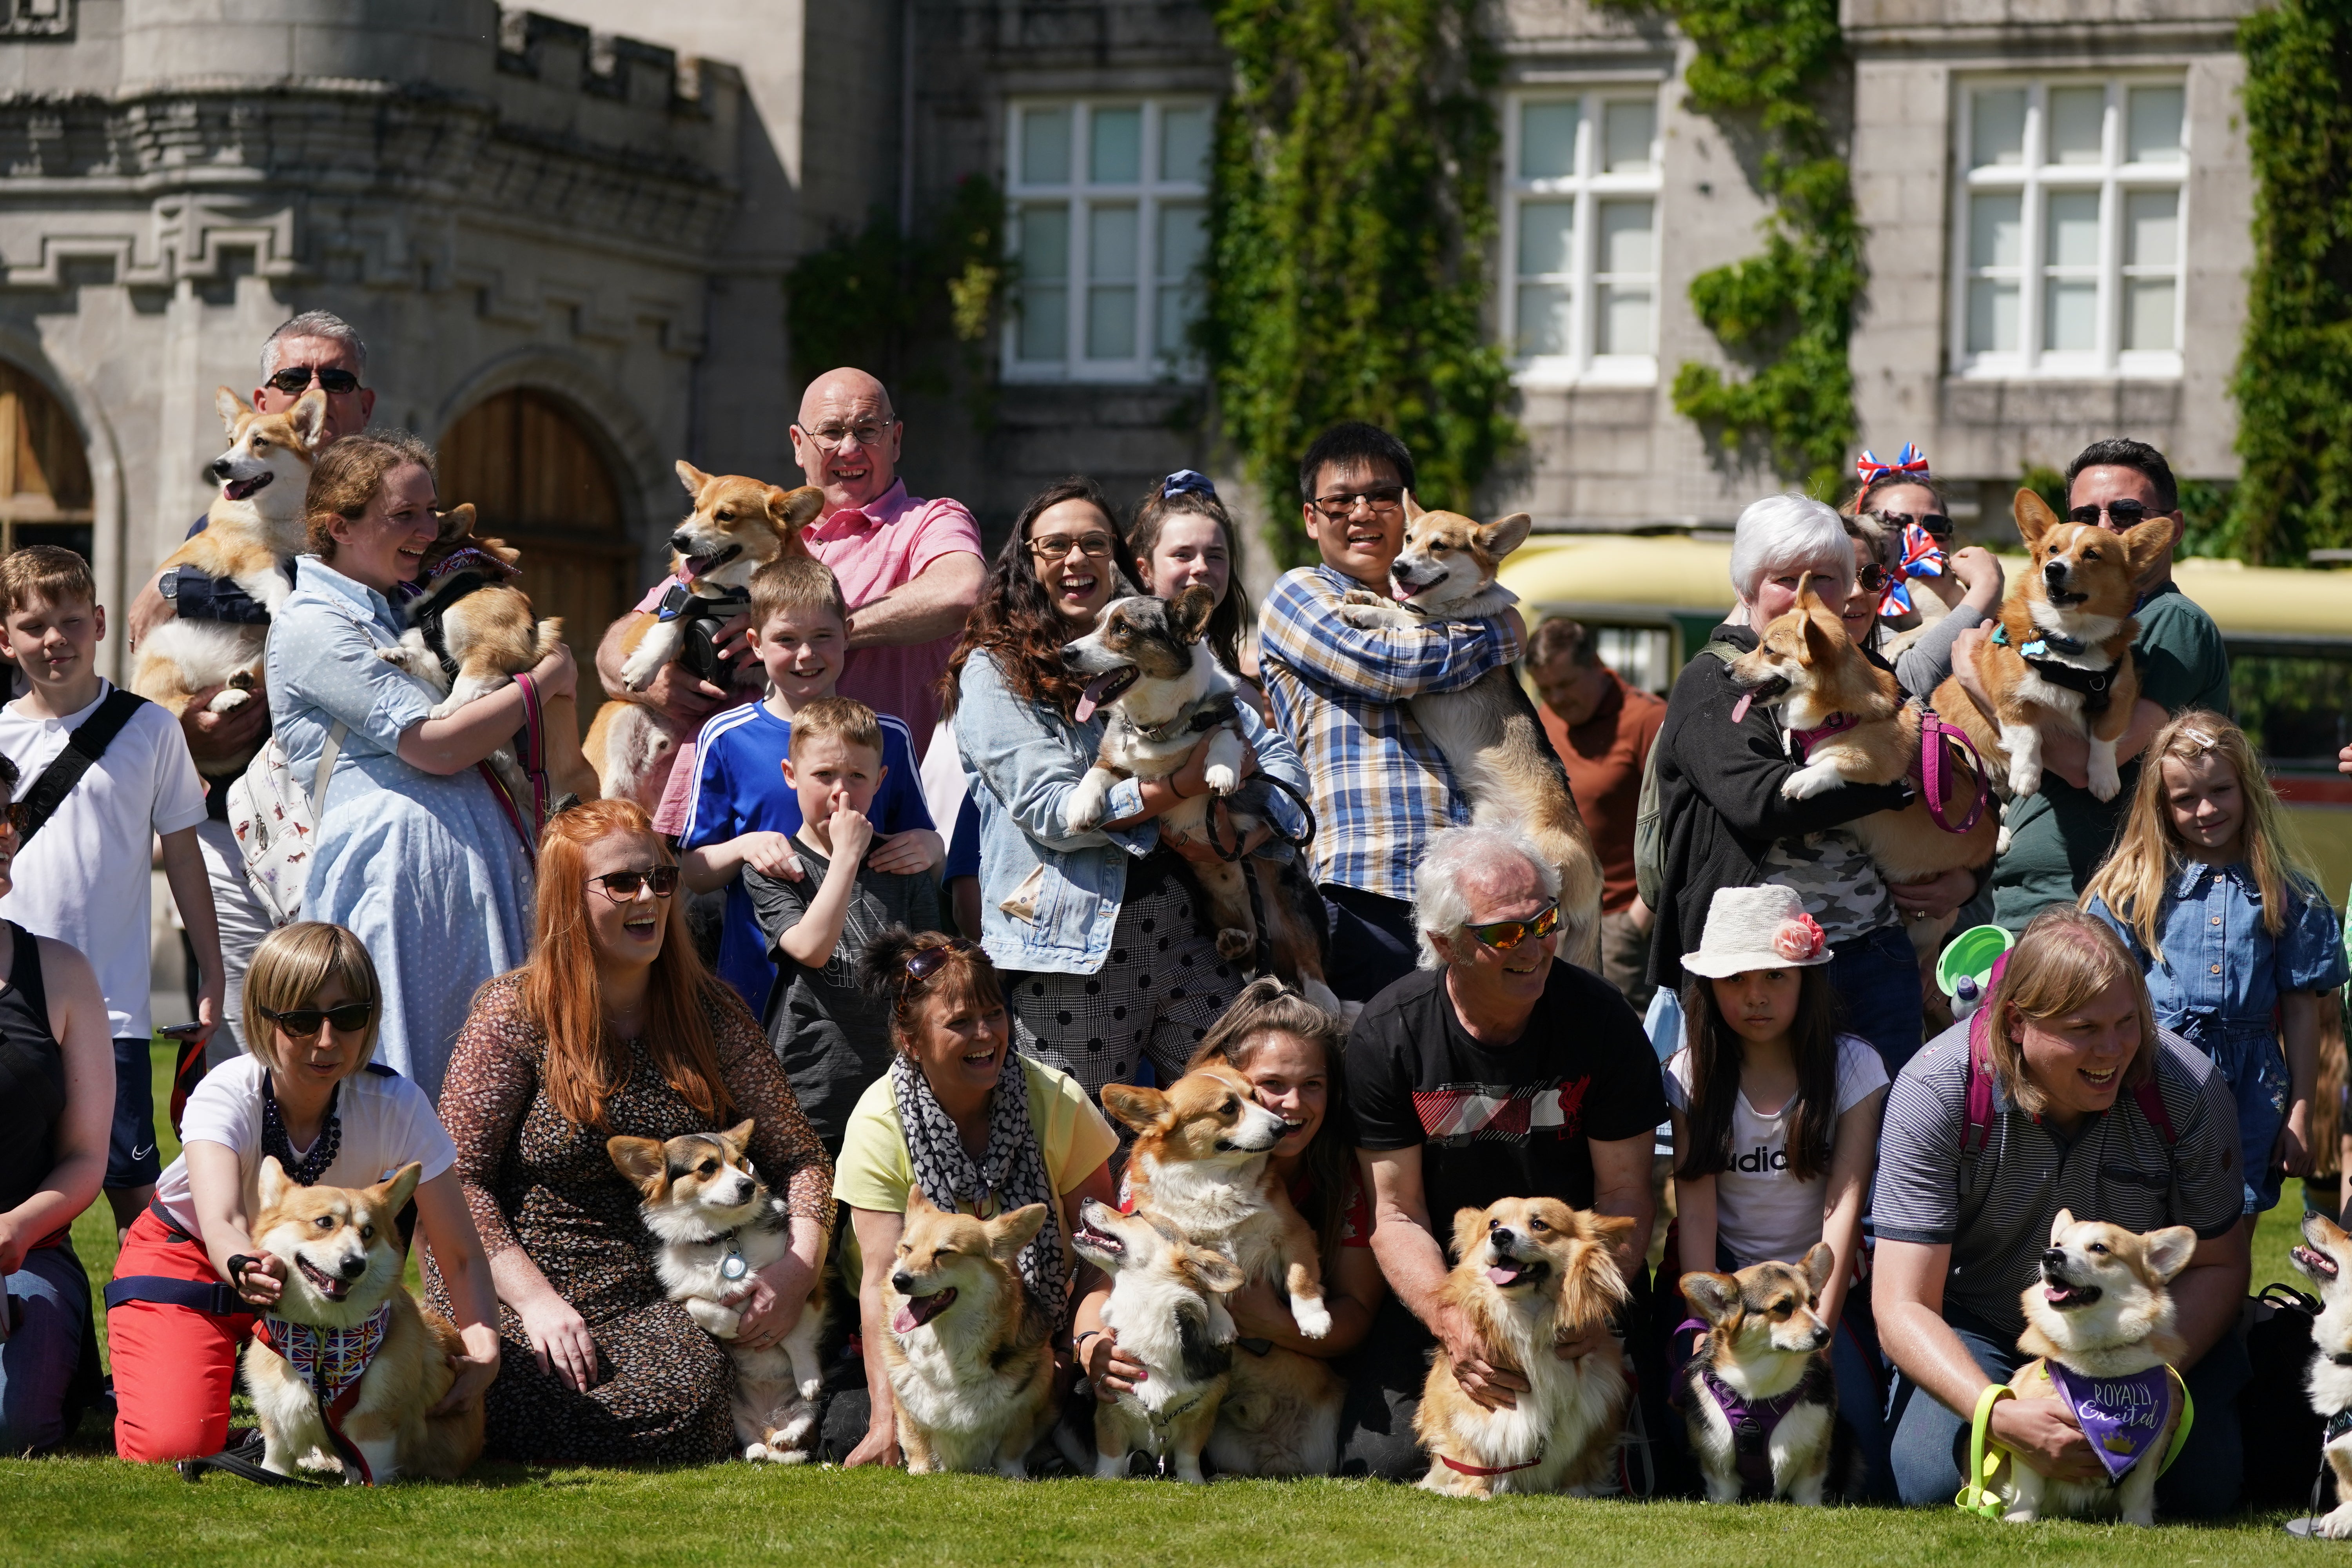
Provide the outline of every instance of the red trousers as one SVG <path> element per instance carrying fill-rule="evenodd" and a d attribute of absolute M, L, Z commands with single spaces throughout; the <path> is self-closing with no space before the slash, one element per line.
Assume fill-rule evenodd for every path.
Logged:
<path fill-rule="evenodd" d="M 114 1438 L 120 1458 L 149 1463 L 209 1456 L 226 1447 L 231 1415 L 231 1390 L 236 1357 L 250 1335 L 256 1319 L 250 1311 L 219 1316 L 181 1305 L 133 1300 L 109 1309 L 107 1322 L 118 1409 Z M 144 1276 L 216 1284 L 217 1277 L 201 1245 L 176 1237 L 152 1210 L 141 1213 L 129 1230 L 116 1265 L 115 1279 Z"/>

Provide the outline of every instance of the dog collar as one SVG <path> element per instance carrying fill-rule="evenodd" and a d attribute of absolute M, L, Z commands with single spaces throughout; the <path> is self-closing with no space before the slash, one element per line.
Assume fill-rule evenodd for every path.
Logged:
<path fill-rule="evenodd" d="M 1499 1467 L 1481 1467 L 1465 1464 L 1442 1453 L 1436 1455 L 1440 1461 L 1451 1469 L 1463 1475 L 1480 1478 L 1488 1478 L 1505 1475 L 1530 1468 L 1542 1462 L 1547 1445 L 1539 1444 L 1538 1452 L 1533 1458 L 1519 1464 Z"/>
<path fill-rule="evenodd" d="M 2323 1445 L 2332 1443 L 2352 1430 L 2352 1407 L 2347 1407 L 2329 1416 L 2325 1428 Z"/>
<path fill-rule="evenodd" d="M 1134 733 L 1148 743 L 1158 743 L 1185 733 L 1203 733 L 1232 720 L 1236 712 L 1234 695 L 1229 691 L 1202 702 L 1187 712 L 1182 712 L 1166 724 L 1149 728 L 1136 727 Z"/>
<path fill-rule="evenodd" d="M 724 1246 L 728 1251 L 718 1266 L 721 1278 L 730 1281 L 740 1280 L 751 1271 L 747 1261 L 743 1255 L 738 1239 L 747 1226 L 740 1226 L 723 1232 L 717 1232 L 687 1244 L 692 1246 Z"/>
<path fill-rule="evenodd" d="M 2113 681 L 2122 664 L 2105 670 L 2090 670 L 2048 657 L 2052 654 L 2079 655 L 2085 647 L 2080 640 L 2046 634 L 2014 649 L 2036 674 L 2053 684 L 2084 696 L 2085 715 L 2105 713 L 2111 702 Z M 1996 627 L 1991 640 L 2000 646 L 2011 647 L 2004 626 Z M 2126 649 L 2126 659 L 2135 657 Z"/>
<path fill-rule="evenodd" d="M 2086 647 L 2080 639 L 2045 631 L 2041 636 L 2019 647 L 2021 656 L 2030 658 L 2041 657 L 2052 652 L 2070 656 L 2079 656 Z M 1996 645 L 2010 646 L 2005 625 L 1997 626 L 1991 639 Z"/>
<path fill-rule="evenodd" d="M 748 587 L 728 588 L 716 593 L 698 592 L 682 581 L 673 583 L 659 603 L 656 613 L 659 621 L 669 622 L 681 618 L 690 607 L 697 611 L 688 619 L 718 619 L 719 608 L 747 605 L 751 599 Z"/>

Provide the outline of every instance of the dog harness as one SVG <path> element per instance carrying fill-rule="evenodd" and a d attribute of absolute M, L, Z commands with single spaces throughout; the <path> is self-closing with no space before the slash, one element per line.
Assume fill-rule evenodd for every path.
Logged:
<path fill-rule="evenodd" d="M 1233 720 L 1235 714 L 1235 698 L 1230 690 L 1221 695 L 1205 700 L 1188 712 L 1181 712 L 1167 723 L 1154 727 L 1134 726 L 1134 734 L 1148 743 L 1160 743 L 1185 734 L 1205 733 Z"/>
<path fill-rule="evenodd" d="M 2014 649 L 2037 675 L 2062 688 L 2082 694 L 2085 717 L 2105 713 L 2112 700 L 2112 683 L 2122 663 L 2105 670 L 2089 670 L 2048 656 L 2054 653 L 2078 657 L 2086 646 L 2077 639 L 2046 633 Z M 1996 626 L 1990 640 L 1997 646 L 2011 647 L 2004 625 Z M 2127 649 L 2125 658 L 2135 657 Z"/>
<path fill-rule="evenodd" d="M 341 1422 L 356 1405 L 363 1375 L 382 1347 L 392 1315 L 388 1301 L 352 1328 L 320 1328 L 267 1314 L 257 1319 L 254 1338 L 278 1354 L 311 1390 L 329 1436 L 349 1472 L 354 1468 L 363 1485 L 373 1485 L 373 1478 L 364 1456 L 342 1432 Z"/>
<path fill-rule="evenodd" d="M 1795 747 L 1800 761 L 1806 760 L 1811 746 L 1826 739 L 1856 728 L 1862 721 L 1856 716 L 1841 713 L 1833 713 L 1827 716 L 1821 725 L 1810 729 L 1788 731 L 1789 738 Z"/>
<path fill-rule="evenodd" d="M 491 553 L 468 545 L 452 552 L 434 568 L 437 583 L 406 611 L 410 625 L 419 631 L 440 663 L 446 678 L 455 682 L 460 668 L 447 650 L 444 616 L 454 605 L 484 587 L 504 583 L 519 574 Z"/>
<path fill-rule="evenodd" d="M 1767 1500 L 1774 1489 L 1769 1442 L 1783 1418 L 1801 1403 L 1825 1403 L 1830 1392 L 1831 1371 L 1825 1359 L 1814 1357 L 1799 1381 L 1785 1392 L 1768 1400 L 1748 1400 L 1706 1366 L 1699 1369 L 1700 1381 L 1731 1428 L 1738 1470 L 1741 1479 L 1743 1500 Z"/>
<path fill-rule="evenodd" d="M 1992 784 L 1981 755 L 1964 731 L 1942 719 L 1930 708 L 1922 708 L 1918 752 L 1911 776 L 1918 785 L 1929 816 L 1938 827 L 1956 836 L 1971 832 L 1988 809 Z M 1975 782 L 1972 798 L 1962 820 L 1956 825 L 1948 817 L 1947 799 L 1960 752 L 1965 751 Z"/>
<path fill-rule="evenodd" d="M 659 622 L 685 621 L 679 660 L 698 679 L 724 688 L 732 681 L 735 663 L 719 657 L 714 628 L 750 604 L 749 587 L 728 588 L 714 593 L 698 592 L 682 580 L 674 582 L 656 608 Z"/>

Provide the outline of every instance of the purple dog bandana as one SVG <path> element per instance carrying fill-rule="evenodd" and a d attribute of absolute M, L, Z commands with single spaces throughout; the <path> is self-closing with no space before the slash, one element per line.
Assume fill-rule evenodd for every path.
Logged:
<path fill-rule="evenodd" d="M 2053 1385 L 2073 1411 L 2113 1481 L 2119 1482 L 2141 1458 L 2152 1451 L 2166 1431 L 2171 1399 L 2169 1369 L 2162 1364 L 2125 1377 L 2087 1377 L 2073 1373 L 2053 1362 L 2044 1364 Z"/>

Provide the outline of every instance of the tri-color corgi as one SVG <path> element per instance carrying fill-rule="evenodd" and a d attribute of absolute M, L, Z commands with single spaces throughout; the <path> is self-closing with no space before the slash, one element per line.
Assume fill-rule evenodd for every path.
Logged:
<path fill-rule="evenodd" d="M 2312 1327 L 2313 1353 L 2305 1385 L 2313 1410 L 2326 1422 L 2322 1450 L 2333 1474 L 2337 1506 L 2315 1521 L 2315 1533 L 2330 1539 L 2352 1538 L 2352 1237 L 2323 1214 L 2305 1213 L 2301 1225 L 2302 1244 L 2292 1248 L 2291 1258 L 2295 1268 L 2314 1283 L 2323 1305 Z"/>
<path fill-rule="evenodd" d="M 1228 1382 L 1237 1329 L 1223 1300 L 1244 1282 L 1244 1274 L 1223 1252 L 1193 1243 L 1171 1218 L 1145 1209 L 1126 1215 L 1091 1197 L 1084 1201 L 1073 1244 L 1079 1256 L 1103 1271 L 1112 1283 L 1101 1317 L 1122 1352 L 1142 1363 L 1146 1373 L 1131 1391 L 1095 1405 L 1096 1477 L 1113 1479 L 1127 1476 L 1130 1454 L 1139 1450 L 1163 1462 L 1182 1482 L 1203 1483 L 1200 1457 L 1208 1444 Z"/>
<path fill-rule="evenodd" d="M 1821 1506 L 1830 1468 L 1835 1423 L 1835 1393 L 1826 1352 L 1832 1332 L 1817 1310 L 1835 1263 L 1833 1252 L 1825 1242 L 1811 1247 L 1800 1266 L 1771 1260 L 1728 1274 L 1692 1271 L 1680 1279 L 1685 1300 L 1709 1327 L 1680 1378 L 1681 1405 L 1711 1502 L 1785 1499 L 1799 1505 Z"/>

